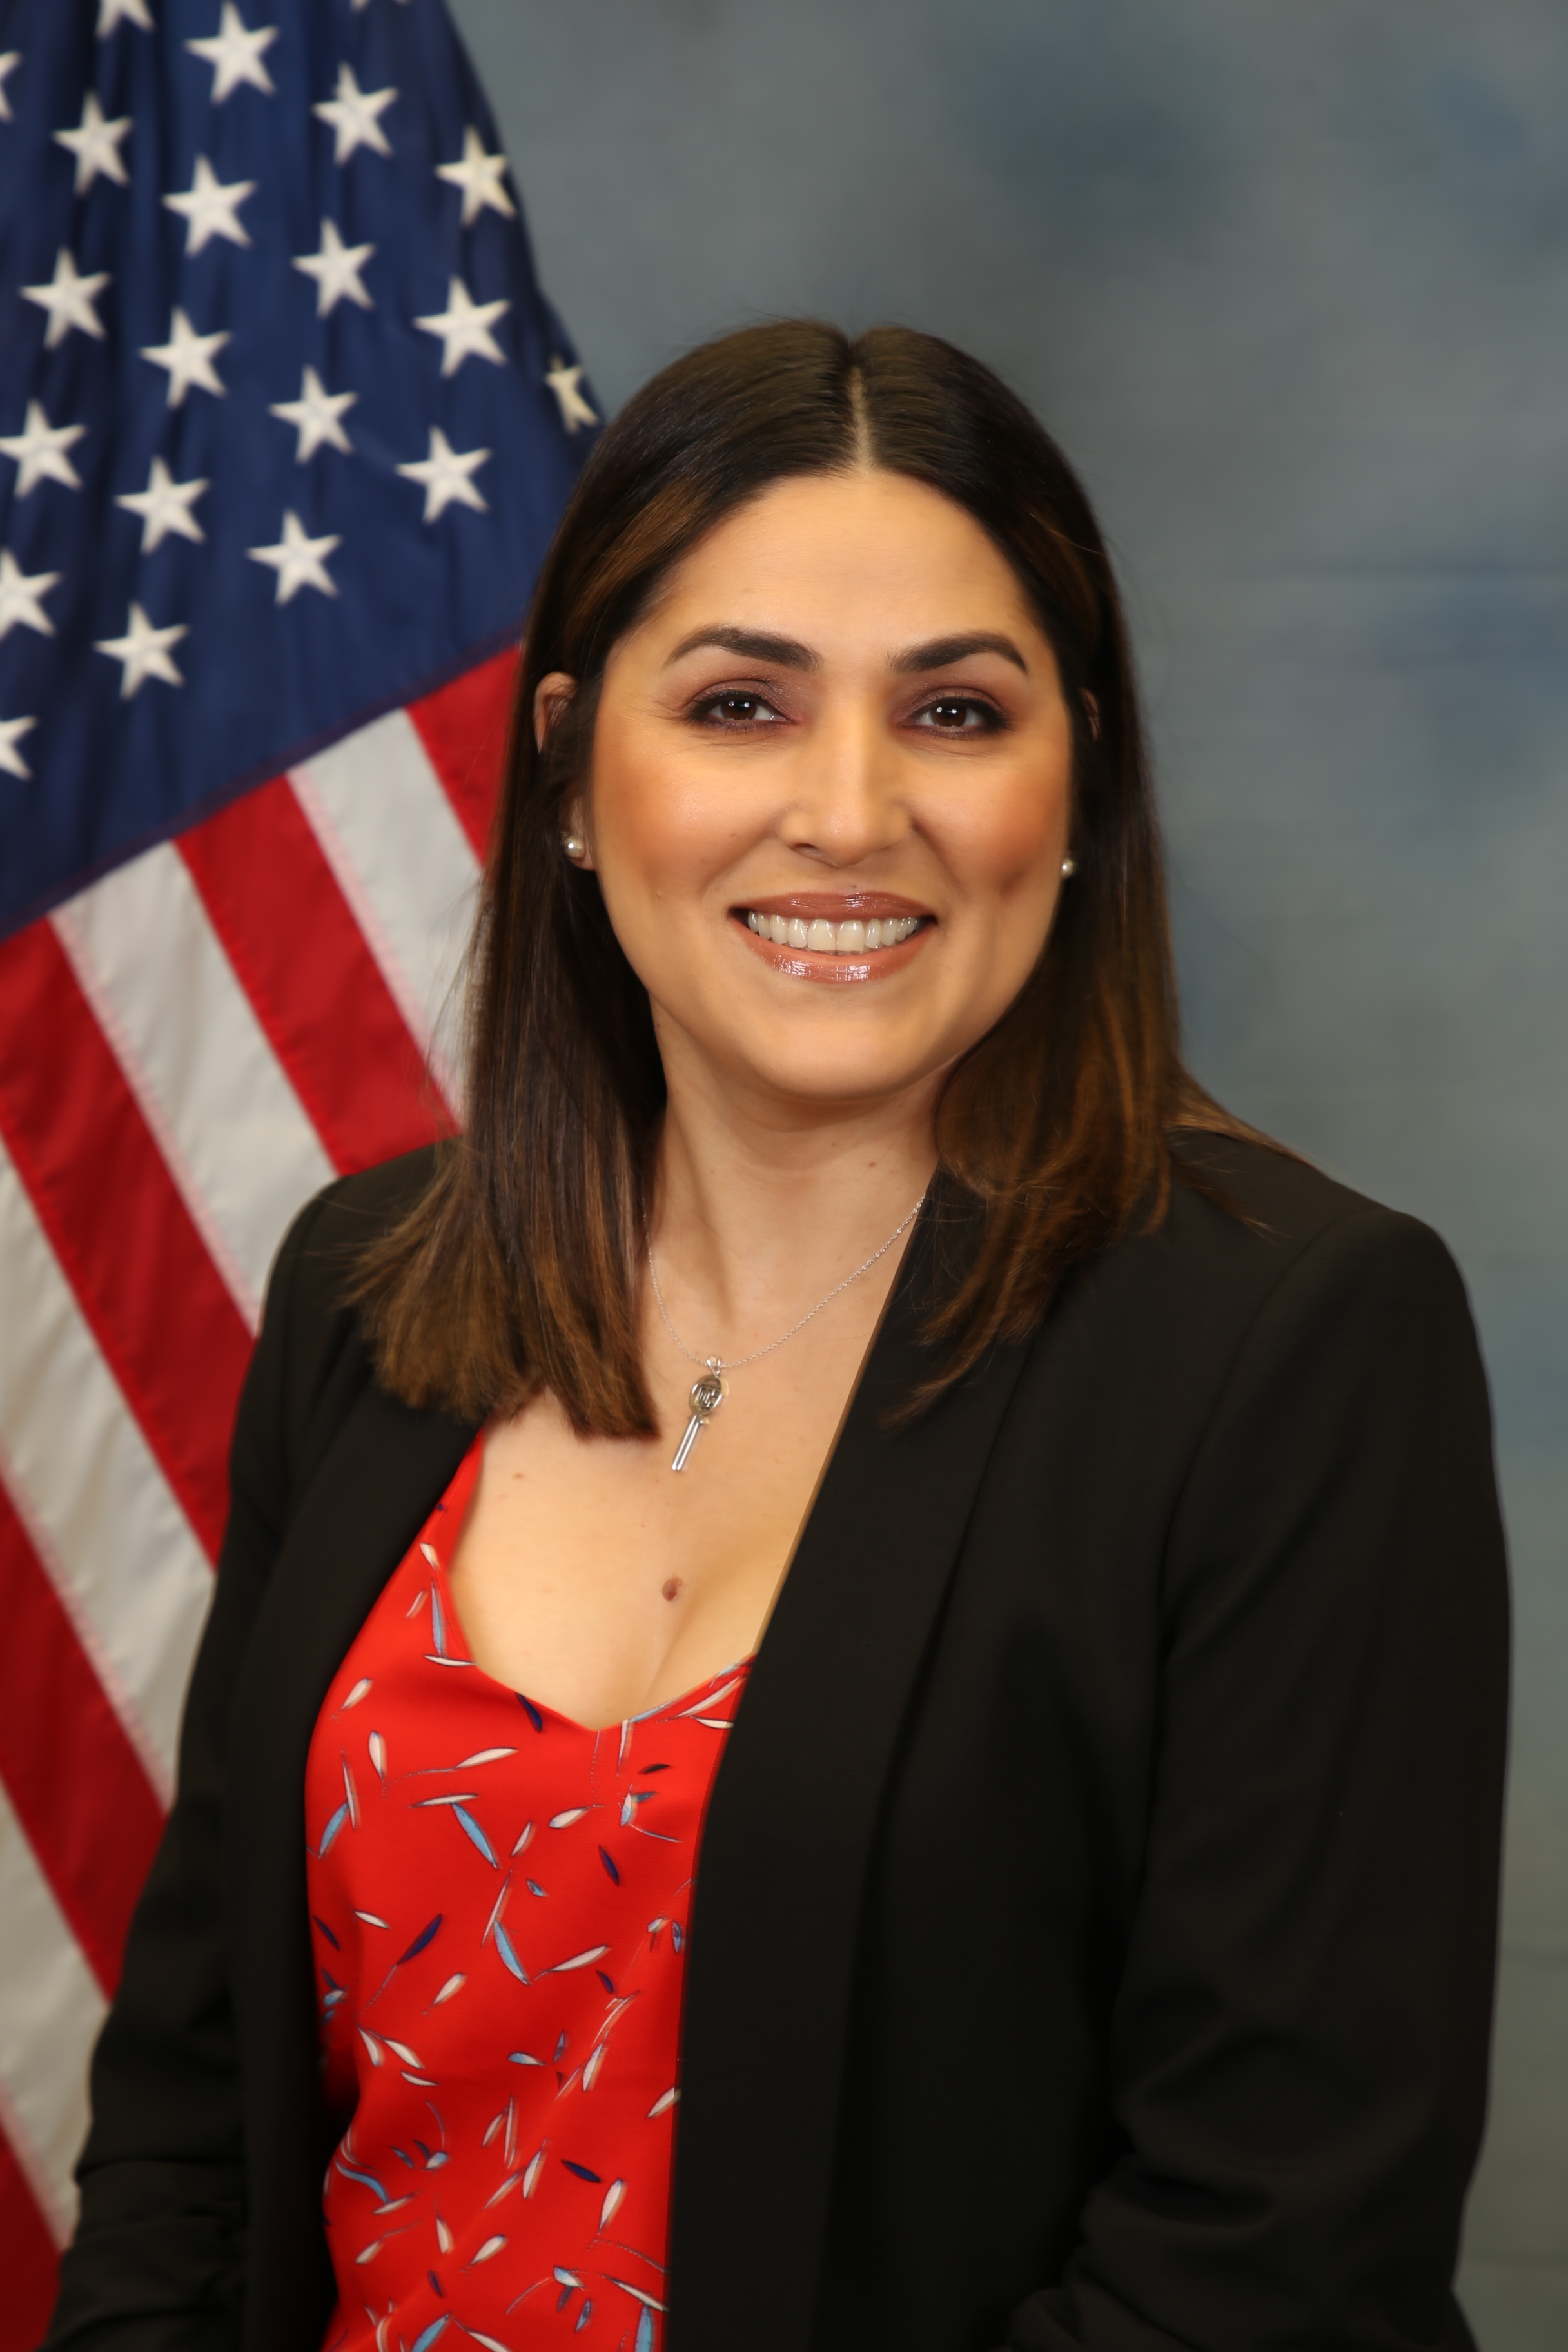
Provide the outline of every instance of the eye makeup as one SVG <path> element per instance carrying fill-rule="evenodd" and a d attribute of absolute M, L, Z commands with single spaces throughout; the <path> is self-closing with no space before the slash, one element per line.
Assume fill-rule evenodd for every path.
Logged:
<path fill-rule="evenodd" d="M 705 689 L 687 703 L 681 716 L 699 729 L 717 732 L 753 733 L 792 722 L 790 714 L 771 693 L 752 685 L 735 684 Z M 967 688 L 930 694 L 894 723 L 951 739 L 1002 733 L 1014 724 L 1007 711 L 989 695 Z M 955 724 L 947 714 L 959 714 Z"/>

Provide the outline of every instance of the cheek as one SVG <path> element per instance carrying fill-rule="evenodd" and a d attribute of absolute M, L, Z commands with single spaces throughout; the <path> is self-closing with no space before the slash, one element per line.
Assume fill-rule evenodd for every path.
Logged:
<path fill-rule="evenodd" d="M 590 792 L 597 860 L 606 886 L 623 893 L 660 897 L 698 887 L 732 857 L 745 835 L 742 813 L 706 778 L 693 779 L 686 763 L 664 741 L 641 740 L 635 727 L 612 728 L 595 745 Z"/>
<path fill-rule="evenodd" d="M 1027 898 L 1054 885 L 1068 835 L 1070 795 L 1068 766 L 1064 761 L 1043 775 L 1037 764 L 1011 775 L 993 773 L 976 781 L 979 789 L 950 800 L 943 813 L 942 830 L 946 855 L 954 873 L 979 890 Z"/>

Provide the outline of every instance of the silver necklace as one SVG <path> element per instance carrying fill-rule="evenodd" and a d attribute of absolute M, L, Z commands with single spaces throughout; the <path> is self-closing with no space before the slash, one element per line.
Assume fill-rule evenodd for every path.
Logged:
<path fill-rule="evenodd" d="M 786 1343 L 829 1304 L 865 1276 L 889 1252 L 918 1214 L 925 1197 L 924 1192 L 879 1248 L 774 1341 L 740 1359 L 701 1358 L 689 1349 L 675 1331 L 658 1281 L 650 1228 L 645 1218 L 645 1238 L 651 1286 L 666 1328 L 678 1349 L 689 1360 L 704 1368 L 689 1391 L 690 1416 L 671 1465 L 673 1472 L 683 1470 L 698 1435 L 728 1395 L 726 1372 L 750 1365 Z"/>

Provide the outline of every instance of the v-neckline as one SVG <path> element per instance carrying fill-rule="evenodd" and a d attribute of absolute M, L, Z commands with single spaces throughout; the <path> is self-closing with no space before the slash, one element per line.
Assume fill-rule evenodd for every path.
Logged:
<path fill-rule="evenodd" d="M 488 1432 L 482 1425 L 416 1542 L 428 1570 L 447 1634 L 455 1635 L 464 1654 L 463 1661 L 485 1686 L 520 1703 L 526 1711 L 550 1719 L 584 1738 L 595 1740 L 629 1725 L 639 1724 L 709 1701 L 709 1694 L 730 1677 L 743 1678 L 754 1662 L 755 1653 L 726 1664 L 709 1676 L 670 1698 L 595 1727 L 584 1724 L 545 1701 L 537 1699 L 490 1673 L 477 1661 L 449 1587 L 449 1556 L 455 1554 L 479 1482 Z M 447 1557 L 431 1538 L 431 1521 L 445 1512 L 453 1523 L 447 1538 Z M 452 1514 L 447 1496 L 467 1476 L 468 1489 L 459 1510 Z"/>

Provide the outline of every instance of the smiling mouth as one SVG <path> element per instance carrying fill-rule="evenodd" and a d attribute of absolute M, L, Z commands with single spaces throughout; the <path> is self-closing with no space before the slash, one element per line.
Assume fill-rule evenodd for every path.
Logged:
<path fill-rule="evenodd" d="M 862 957 L 900 946 L 931 919 L 922 916 L 855 917 L 837 923 L 824 917 L 788 916 L 752 909 L 738 910 L 751 933 L 777 947 L 815 953 Z"/>
<path fill-rule="evenodd" d="M 915 901 L 889 892 L 792 893 L 731 907 L 730 916 L 749 949 L 788 980 L 850 985 L 893 978 L 920 955 L 937 927 L 937 918 Z"/>

